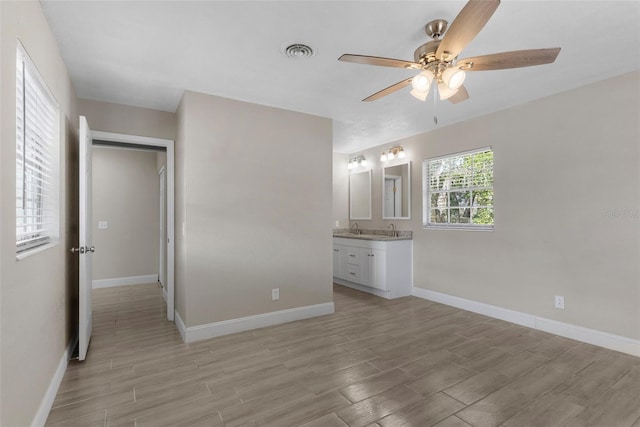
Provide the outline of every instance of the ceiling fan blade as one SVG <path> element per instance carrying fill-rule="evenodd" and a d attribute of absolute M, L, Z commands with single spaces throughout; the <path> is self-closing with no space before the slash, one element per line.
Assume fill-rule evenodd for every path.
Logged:
<path fill-rule="evenodd" d="M 457 56 L 480 31 L 483 28 L 500 4 L 500 0 L 470 0 L 461 11 L 451 24 L 449 28 L 446 32 L 436 52 L 436 58 L 448 60 L 452 59 Z"/>
<path fill-rule="evenodd" d="M 413 77 L 403 80 L 384 89 L 371 95 L 363 100 L 365 102 L 369 102 L 377 100 L 381 98 L 399 90 L 411 84 Z"/>
<path fill-rule="evenodd" d="M 457 92 L 452 96 L 448 99 L 448 101 L 454 104 L 464 101 L 468 99 L 469 99 L 469 95 L 464 85 L 459 87 Z"/>
<path fill-rule="evenodd" d="M 371 56 L 348 54 L 344 54 L 337 60 L 348 62 L 370 65 L 410 69 L 420 69 L 421 65 L 417 63 L 413 62 L 395 59 Z"/>
<path fill-rule="evenodd" d="M 468 71 L 474 71 L 495 70 L 524 67 L 546 64 L 554 62 L 562 48 L 557 48 L 537 49 L 513 51 L 468 58 L 463 59 L 459 61 L 456 66 Z"/>

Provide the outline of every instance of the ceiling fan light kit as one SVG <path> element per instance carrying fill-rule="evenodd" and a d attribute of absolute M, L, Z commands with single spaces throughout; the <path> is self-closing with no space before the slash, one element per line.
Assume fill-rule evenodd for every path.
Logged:
<path fill-rule="evenodd" d="M 413 89 L 410 93 L 412 95 L 416 98 L 422 101 L 425 101 L 430 89 L 434 76 L 433 72 L 430 70 L 426 70 L 413 77 L 411 81 Z"/>
<path fill-rule="evenodd" d="M 438 90 L 439 96 L 441 100 L 446 100 L 450 98 L 458 92 L 458 88 L 454 89 L 450 88 L 448 85 L 443 82 L 439 82 L 441 83 L 438 83 Z"/>
<path fill-rule="evenodd" d="M 425 101 L 428 95 L 429 91 L 429 89 L 428 89 L 425 91 L 419 91 L 415 89 L 414 89 L 409 93 L 417 99 L 421 101 Z"/>
<path fill-rule="evenodd" d="M 382 57 L 348 54 L 343 55 L 338 59 L 341 61 L 422 71 L 412 78 L 403 80 L 380 91 L 364 99 L 367 102 L 374 101 L 412 84 L 411 95 L 422 101 L 426 101 L 432 82 L 436 82 L 441 101 L 447 99 L 452 103 L 456 104 L 470 98 L 464 84 L 467 71 L 495 70 L 524 67 L 553 63 L 560 52 L 560 48 L 532 49 L 499 53 L 457 60 L 459 53 L 467 46 L 486 24 L 500 4 L 500 0 L 469 0 L 451 24 L 441 18 L 426 23 L 425 32 L 432 40 L 418 47 L 414 53 L 414 61 L 408 61 Z"/>
<path fill-rule="evenodd" d="M 457 90 L 463 83 L 467 74 L 462 70 L 454 67 L 446 68 L 442 74 L 442 79 L 445 84 L 451 89 Z"/>
<path fill-rule="evenodd" d="M 428 91 L 432 82 L 434 78 L 434 73 L 430 70 L 426 70 L 416 75 L 412 80 L 412 85 L 414 89 L 421 92 Z"/>

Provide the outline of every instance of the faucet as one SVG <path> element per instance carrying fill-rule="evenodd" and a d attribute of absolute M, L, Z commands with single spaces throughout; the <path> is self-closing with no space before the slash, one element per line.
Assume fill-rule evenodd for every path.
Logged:
<path fill-rule="evenodd" d="M 360 234 L 360 232 L 357 222 L 354 222 L 352 228 L 356 229 L 355 230 L 354 234 Z"/>
<path fill-rule="evenodd" d="M 387 228 L 391 229 L 393 233 L 392 236 L 394 237 L 398 237 L 398 231 L 397 231 L 395 226 L 392 222 Z"/>

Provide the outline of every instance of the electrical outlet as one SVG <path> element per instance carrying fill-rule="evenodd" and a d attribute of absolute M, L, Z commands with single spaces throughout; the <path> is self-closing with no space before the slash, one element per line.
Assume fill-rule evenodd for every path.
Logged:
<path fill-rule="evenodd" d="M 105 230 L 109 228 L 108 223 L 108 221 L 98 221 L 98 229 Z"/>
<path fill-rule="evenodd" d="M 339 220 L 336 220 L 335 223 L 335 228 L 339 228 Z"/>
<path fill-rule="evenodd" d="M 272 289 L 272 301 L 279 300 L 279 288 L 274 288 L 276 289 Z"/>
<path fill-rule="evenodd" d="M 564 297 L 562 296 L 555 296 L 554 299 L 555 304 L 555 308 L 559 309 L 563 309 L 565 308 L 564 301 Z"/>

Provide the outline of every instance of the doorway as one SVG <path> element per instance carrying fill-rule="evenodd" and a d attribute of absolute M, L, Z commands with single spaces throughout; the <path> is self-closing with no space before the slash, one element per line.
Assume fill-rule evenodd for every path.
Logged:
<path fill-rule="evenodd" d="M 175 257 L 174 246 L 174 165 L 174 141 L 162 139 L 97 131 L 92 131 L 91 134 L 94 145 L 108 146 L 116 148 L 154 150 L 166 153 L 166 162 L 159 172 L 160 186 L 160 233 L 158 281 L 160 282 L 167 308 L 166 316 L 169 321 L 174 321 L 174 294 L 174 261 Z"/>
<path fill-rule="evenodd" d="M 385 175 L 384 180 L 384 208 L 383 217 L 397 217 L 402 216 L 402 177 L 393 175 Z"/>

